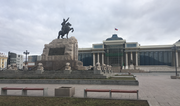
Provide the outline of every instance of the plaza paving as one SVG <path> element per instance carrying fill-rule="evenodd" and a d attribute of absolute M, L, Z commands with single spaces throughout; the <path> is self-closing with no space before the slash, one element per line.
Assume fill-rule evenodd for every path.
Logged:
<path fill-rule="evenodd" d="M 113 85 L 84 85 L 64 84 L 0 84 L 0 87 L 41 87 L 48 88 L 48 96 L 54 96 L 54 89 L 59 87 L 62 86 L 74 86 L 75 88 L 75 93 L 74 97 L 83 97 L 84 95 L 84 91 L 82 91 L 86 88 L 97 89 L 113 89 L 130 90 L 134 90 L 138 89 L 139 91 L 139 99 L 142 100 L 148 100 L 149 104 L 152 106 L 180 106 L 180 79 L 170 79 L 171 74 L 172 75 L 176 75 L 173 73 L 138 73 L 134 74 L 136 75 L 139 82 L 139 86 L 133 86 Z M 113 99 L 137 99 L 136 94 L 129 94 L 117 93 L 113 93 L 112 96 Z M 91 92 L 87 94 L 89 98 L 109 98 L 109 93 L 103 92 L 93 93 L 95 92 Z M 28 95 L 31 96 L 42 96 L 44 92 L 40 91 L 28 91 Z M 8 95 L 21 95 L 21 91 L 8 91 Z"/>

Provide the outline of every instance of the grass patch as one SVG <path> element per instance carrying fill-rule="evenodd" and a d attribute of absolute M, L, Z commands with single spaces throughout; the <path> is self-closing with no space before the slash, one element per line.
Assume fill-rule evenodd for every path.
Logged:
<path fill-rule="evenodd" d="M 114 76 L 135 76 L 131 74 L 132 75 L 124 74 L 120 74 L 122 75 L 117 74 Z"/>
<path fill-rule="evenodd" d="M 149 106 L 146 100 L 142 101 L 136 100 L 121 100 L 105 99 L 101 99 L 83 98 L 69 98 L 51 97 L 32 97 L 14 96 L 0 96 L 0 105 L 5 106 Z"/>
<path fill-rule="evenodd" d="M 136 79 L 133 77 L 110 77 L 109 80 L 129 80 L 127 81 L 131 80 L 135 81 Z"/>
<path fill-rule="evenodd" d="M 99 78 L 101 79 L 96 79 L 90 78 L 92 79 L 88 78 L 90 79 L 80 79 L 74 78 L 76 79 L 70 78 L 69 79 L 67 78 L 2 78 L 3 80 L 8 79 L 17 80 L 18 79 L 20 80 L 23 79 L 21 80 L 25 79 L 34 80 L 32 79 L 43 80 L 43 79 L 46 80 L 44 79 L 50 80 L 54 80 L 52 79 L 57 80 L 121 80 L 126 81 L 124 80 L 131 81 L 129 80 L 135 81 L 137 80 L 133 77 L 110 77 L 106 79 Z M 0 77 L 0 79 L 1 79 L 1 78 Z"/>

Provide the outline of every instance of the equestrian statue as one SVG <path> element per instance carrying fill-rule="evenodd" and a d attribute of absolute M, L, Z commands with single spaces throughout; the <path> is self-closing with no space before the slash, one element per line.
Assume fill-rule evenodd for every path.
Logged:
<path fill-rule="evenodd" d="M 66 21 L 64 18 L 62 24 L 61 22 L 62 27 L 60 31 L 58 33 L 58 40 L 61 34 L 61 38 L 64 39 L 63 37 L 66 33 L 67 35 L 66 36 L 68 40 L 68 35 L 69 31 L 73 32 L 74 30 L 74 29 L 69 27 L 72 25 L 68 22 L 66 22 L 70 19 L 68 18 Z"/>

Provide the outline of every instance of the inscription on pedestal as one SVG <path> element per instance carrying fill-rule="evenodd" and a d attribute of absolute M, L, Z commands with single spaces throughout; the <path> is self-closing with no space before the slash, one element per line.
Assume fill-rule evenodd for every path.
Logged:
<path fill-rule="evenodd" d="M 64 55 L 65 49 L 66 48 L 49 48 L 49 55 L 48 53 L 49 56 L 54 55 Z"/>

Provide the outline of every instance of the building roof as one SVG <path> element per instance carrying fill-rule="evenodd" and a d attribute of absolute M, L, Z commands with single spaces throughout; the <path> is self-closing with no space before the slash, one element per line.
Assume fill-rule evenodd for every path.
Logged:
<path fill-rule="evenodd" d="M 179 42 L 180 42 L 180 40 L 176 41 Z"/>
<path fill-rule="evenodd" d="M 117 34 L 113 34 L 111 38 L 107 38 L 106 41 L 111 40 L 124 40 L 122 38 L 117 36 Z"/>

